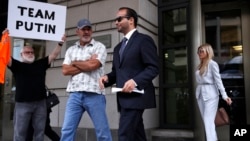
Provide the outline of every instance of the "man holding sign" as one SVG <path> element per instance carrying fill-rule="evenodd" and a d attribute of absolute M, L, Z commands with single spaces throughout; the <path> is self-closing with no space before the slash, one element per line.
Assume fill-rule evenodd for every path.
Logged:
<path fill-rule="evenodd" d="M 47 109 L 45 101 L 46 94 L 45 85 L 45 81 L 46 71 L 50 66 L 51 62 L 57 57 L 61 50 L 61 48 L 65 39 L 65 35 L 53 51 L 46 57 L 36 60 L 35 59 L 34 50 L 30 44 L 25 44 L 20 53 L 21 55 L 21 61 L 11 58 L 8 64 L 8 67 L 12 72 L 14 76 L 16 85 L 15 105 L 14 118 L 14 141 L 25 141 L 28 133 L 28 129 L 30 121 L 32 121 L 32 125 L 34 129 L 34 141 L 44 141 L 44 131 L 46 119 Z M 65 32 L 66 10 L 66 6 L 63 6 L 39 2 L 31 1 L 9 0 L 8 9 L 8 29 L 3 32 L 4 33 L 9 31 L 10 32 L 9 36 L 15 37 L 35 39 L 43 40 L 47 40 L 60 41 L 62 36 Z"/>
<path fill-rule="evenodd" d="M 32 120 L 32 125 L 34 129 L 34 141 L 44 141 L 44 132 L 46 120 L 47 107 L 46 106 L 46 96 L 45 81 L 46 71 L 50 66 L 51 62 L 57 57 L 61 50 L 65 37 L 66 36 L 62 37 L 62 42 L 59 42 L 54 50 L 46 57 L 36 60 L 35 61 L 34 50 L 30 44 L 25 44 L 20 53 L 21 57 L 20 61 L 13 58 L 12 57 L 8 63 L 8 67 L 11 71 L 15 79 L 16 88 L 15 101 L 15 106 L 13 122 L 14 122 L 14 137 L 13 141 L 25 141 L 28 131 L 30 120 Z M 2 34 L 8 32 L 7 28 Z"/>

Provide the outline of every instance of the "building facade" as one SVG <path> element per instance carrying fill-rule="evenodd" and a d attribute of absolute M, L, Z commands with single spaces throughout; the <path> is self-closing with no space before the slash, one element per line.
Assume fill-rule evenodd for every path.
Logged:
<path fill-rule="evenodd" d="M 112 64 L 113 50 L 116 44 L 118 44 L 121 41 L 123 35 L 117 32 L 114 20 L 119 7 L 125 6 L 135 9 L 139 16 L 138 26 L 137 29 L 140 32 L 150 35 L 154 40 L 158 48 L 159 58 L 160 58 L 160 73 L 158 77 L 154 79 L 154 84 L 156 89 L 157 108 L 144 111 L 144 123 L 149 141 L 169 141 L 185 140 L 185 141 L 205 141 L 203 126 L 196 103 L 195 94 L 194 94 L 195 86 L 194 72 L 195 72 L 197 64 L 200 62 L 196 53 L 197 49 L 200 44 L 207 42 L 213 46 L 215 53 L 214 59 L 220 66 L 221 75 L 228 95 L 233 99 L 233 105 L 230 107 L 225 106 L 230 116 L 231 125 L 220 127 L 217 128 L 218 136 L 221 140 L 229 141 L 230 140 L 229 130 L 231 125 L 244 125 L 250 122 L 250 104 L 248 102 L 250 100 L 249 96 L 250 88 L 247 87 L 249 85 L 250 75 L 247 72 L 249 70 L 250 64 L 248 62 L 250 53 L 250 4 L 248 0 L 36 0 L 41 2 L 63 5 L 67 7 L 66 27 L 67 43 L 63 47 L 60 56 L 52 63 L 51 68 L 47 71 L 46 83 L 48 87 L 58 95 L 61 103 L 52 109 L 54 111 L 51 113 L 51 123 L 55 130 L 60 134 L 60 130 L 63 122 L 65 107 L 68 95 L 65 91 L 69 79 L 70 78 L 62 75 L 61 68 L 66 50 L 71 45 L 79 38 L 76 36 L 76 24 L 79 19 L 88 18 L 94 25 L 92 27 L 94 32 L 92 37 L 104 43 L 107 48 L 108 56 L 107 55 L 105 70 L 106 72 L 110 72 Z M 12 99 L 15 92 L 12 74 L 7 70 L 6 81 L 5 84 L 1 85 L 0 135 L 3 141 L 11 140 L 13 134 L 12 117 L 14 108 L 13 99 Z M 111 88 L 106 88 L 107 114 L 114 141 L 117 141 L 117 129 L 118 129 L 119 114 L 117 110 L 116 95 L 111 93 Z M 95 132 L 91 121 L 86 112 L 79 125 L 77 132 L 76 140 L 91 141 L 95 140 Z M 48 55 L 57 43 L 52 41 L 27 40 L 33 44 L 37 55 L 41 57 Z M 8 1 L 1 2 L 0 21 L 6 21 L 1 25 L 1 30 L 7 27 L 7 7 Z M 18 57 L 18 52 L 24 41 L 28 41 L 23 39 L 13 38 L 13 48 L 12 48 L 13 56 Z"/>

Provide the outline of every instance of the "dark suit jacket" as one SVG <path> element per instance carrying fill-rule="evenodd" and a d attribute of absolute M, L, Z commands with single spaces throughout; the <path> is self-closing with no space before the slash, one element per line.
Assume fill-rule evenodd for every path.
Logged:
<path fill-rule="evenodd" d="M 113 62 L 112 70 L 108 75 L 109 82 L 104 85 L 109 86 L 116 83 L 116 87 L 122 88 L 127 80 L 132 79 L 136 82 L 138 89 L 144 89 L 144 94 L 132 93 L 131 94 L 125 93 L 117 93 L 118 109 L 120 106 L 124 108 L 135 109 L 139 109 L 154 108 L 156 107 L 155 94 L 155 89 L 153 85 L 152 80 L 158 75 L 159 69 L 159 58 L 158 58 L 156 45 L 150 36 L 135 31 L 132 35 L 128 41 L 123 55 L 123 59 L 120 61 L 119 51 L 121 46 L 121 41 L 114 49 Z"/>

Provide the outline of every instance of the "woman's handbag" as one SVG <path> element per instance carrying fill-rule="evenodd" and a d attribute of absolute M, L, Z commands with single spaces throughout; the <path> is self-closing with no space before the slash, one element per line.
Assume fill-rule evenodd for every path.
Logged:
<path fill-rule="evenodd" d="M 228 125 L 230 123 L 228 114 L 227 114 L 226 110 L 222 107 L 221 107 L 219 108 L 218 108 L 215 119 L 215 125 L 218 126 Z"/>
<path fill-rule="evenodd" d="M 59 99 L 56 94 L 50 91 L 47 87 L 46 85 L 46 96 L 47 94 L 46 100 L 47 108 L 49 109 L 60 103 Z"/>

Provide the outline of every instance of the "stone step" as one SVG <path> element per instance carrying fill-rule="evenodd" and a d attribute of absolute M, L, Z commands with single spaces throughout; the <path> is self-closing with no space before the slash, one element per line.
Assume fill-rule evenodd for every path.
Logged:
<path fill-rule="evenodd" d="M 187 130 L 181 130 L 159 129 L 155 129 L 157 130 L 152 130 L 151 133 L 152 141 L 193 141 L 194 139 L 194 135 L 193 131 Z"/>

